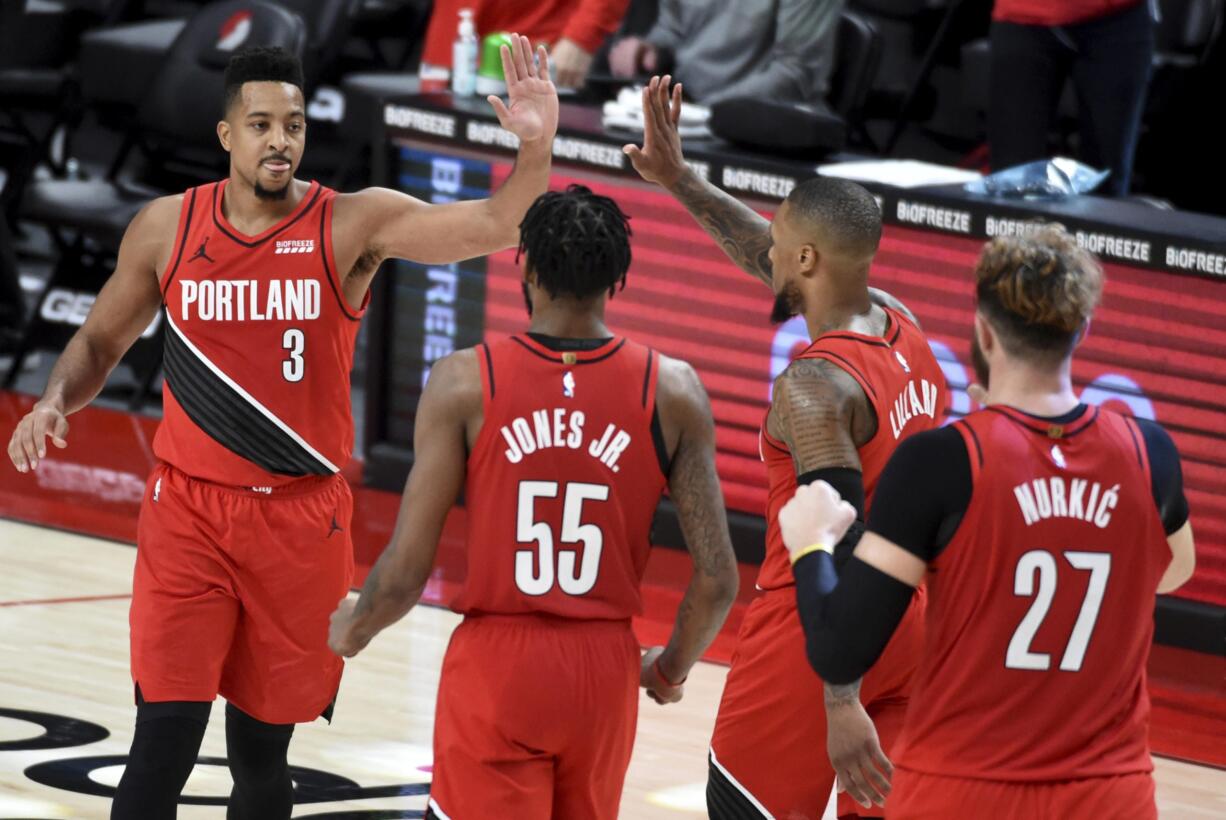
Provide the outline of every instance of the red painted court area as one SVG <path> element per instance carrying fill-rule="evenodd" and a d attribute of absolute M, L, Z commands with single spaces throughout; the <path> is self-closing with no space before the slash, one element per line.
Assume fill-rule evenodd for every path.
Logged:
<path fill-rule="evenodd" d="M 150 448 L 157 420 L 115 411 L 89 408 L 71 417 L 68 449 L 53 451 L 34 473 L 21 475 L 6 463 L 0 467 L 0 517 L 127 543 L 135 543 L 136 521 L 148 474 L 155 462 Z M 1226 769 L 1226 658 L 1157 645 L 1150 656 L 1149 681 L 1153 710 L 1150 743 L 1157 754 Z M 645 646 L 666 642 L 691 569 L 686 553 L 658 547 L 651 555 L 643 587 L 644 614 L 634 622 L 638 637 Z M 392 534 L 400 496 L 360 487 L 361 464 L 353 462 L 344 470 L 355 490 L 355 516 L 352 524 L 359 583 Z M 426 591 L 425 602 L 443 606 L 464 574 L 465 510 L 457 508 L 450 515 L 439 550 L 437 568 Z M 753 597 L 756 567 L 741 565 L 741 596 L 725 627 L 706 659 L 727 664 L 745 607 Z M 0 391 L 0 429 L 10 430 L 33 404 L 34 398 Z M 0 608 L 32 603 L 72 603 L 80 598 L 31 601 L 7 600 L 0 585 Z M 107 596 L 91 596 L 89 600 L 125 598 L 129 590 L 117 590 Z"/>

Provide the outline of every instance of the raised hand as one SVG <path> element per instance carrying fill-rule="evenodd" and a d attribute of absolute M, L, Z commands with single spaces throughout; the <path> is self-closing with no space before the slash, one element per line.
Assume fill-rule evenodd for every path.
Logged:
<path fill-rule="evenodd" d="M 653 77 L 643 92 L 644 134 L 642 147 L 627 144 L 623 149 L 642 178 L 670 189 L 686 171 L 678 127 L 681 111 L 682 84 L 678 83 L 669 91 L 671 76 L 666 74 L 663 78 Z"/>
<path fill-rule="evenodd" d="M 523 142 L 534 142 L 540 140 L 552 140 L 557 128 L 559 103 L 556 89 L 551 79 L 547 52 L 543 46 L 538 48 L 539 69 L 534 61 L 530 41 L 525 37 L 513 34 L 511 47 L 504 45 L 500 49 L 508 92 L 509 105 L 494 95 L 487 97 L 503 128 L 516 135 Z"/>
<path fill-rule="evenodd" d="M 8 448 L 8 455 L 18 471 L 24 473 L 37 467 L 39 460 L 46 457 L 46 440 L 49 436 L 53 444 L 60 449 L 67 447 L 66 437 L 70 426 L 63 412 L 52 405 L 40 402 L 21 420 L 11 436 Z"/>

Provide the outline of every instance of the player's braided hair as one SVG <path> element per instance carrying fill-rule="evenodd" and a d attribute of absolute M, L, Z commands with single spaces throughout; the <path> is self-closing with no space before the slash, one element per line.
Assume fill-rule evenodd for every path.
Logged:
<path fill-rule="evenodd" d="M 228 112 L 232 105 L 240 98 L 242 85 L 247 82 L 285 82 L 304 90 L 304 78 L 302 64 L 298 57 L 283 48 L 259 46 L 241 49 L 229 59 L 224 74 L 224 111 Z"/>
<path fill-rule="evenodd" d="M 1030 352 L 1067 355 L 1101 299 L 1103 274 L 1100 264 L 1059 224 L 1042 225 L 1024 236 L 999 237 L 986 244 L 976 268 L 978 306 L 1004 335 L 1006 346 L 1016 351 L 1019 346 Z"/>
<path fill-rule="evenodd" d="M 631 232 L 627 217 L 613 199 L 594 193 L 585 186 L 572 184 L 563 191 L 549 191 L 539 197 L 528 210 L 520 225 L 521 237 L 516 257 L 526 253 L 528 262 L 540 285 L 555 299 L 563 295 L 586 299 L 607 290 L 611 297 L 619 288 L 624 288 L 631 257 L 629 239 Z"/>

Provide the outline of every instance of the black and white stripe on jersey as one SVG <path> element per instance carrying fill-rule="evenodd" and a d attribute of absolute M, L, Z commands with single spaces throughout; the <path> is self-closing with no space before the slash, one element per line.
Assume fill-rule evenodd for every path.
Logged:
<path fill-rule="evenodd" d="M 287 425 L 223 372 L 186 337 L 167 313 L 169 332 L 165 334 L 164 366 L 166 381 L 178 402 L 193 423 L 224 447 L 271 473 L 291 476 L 326 475 L 338 472 L 338 468 L 305 441 Z"/>
<path fill-rule="evenodd" d="M 712 748 L 709 752 L 709 772 L 706 793 L 708 815 L 711 820 L 773 820 L 772 816 L 760 802 L 731 775 L 717 759 Z"/>

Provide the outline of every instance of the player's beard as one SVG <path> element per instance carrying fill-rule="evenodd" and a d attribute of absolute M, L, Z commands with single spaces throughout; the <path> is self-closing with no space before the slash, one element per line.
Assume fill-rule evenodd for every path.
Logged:
<path fill-rule="evenodd" d="M 254 192 L 258 199 L 265 201 L 277 201 L 284 200 L 288 196 L 292 181 L 292 177 L 281 188 L 275 189 L 271 189 L 263 187 L 257 177 L 253 187 Z"/>
<path fill-rule="evenodd" d="M 783 289 L 776 295 L 771 314 L 770 319 L 773 324 L 781 324 L 803 313 L 804 302 L 803 295 L 795 284 L 789 283 L 784 285 Z"/>
<path fill-rule="evenodd" d="M 974 371 L 977 382 L 986 390 L 989 388 L 989 369 L 987 361 L 981 348 L 977 336 L 972 335 L 971 356 Z"/>

